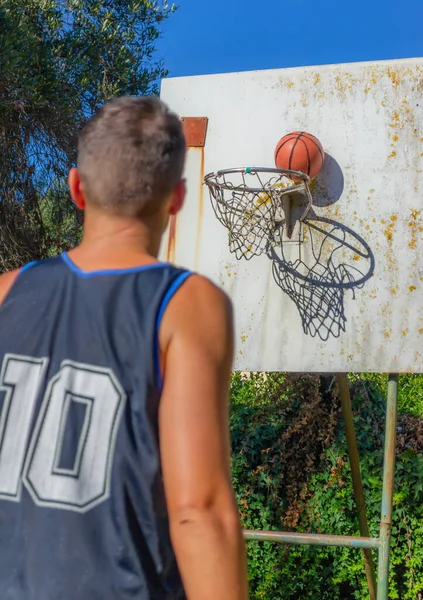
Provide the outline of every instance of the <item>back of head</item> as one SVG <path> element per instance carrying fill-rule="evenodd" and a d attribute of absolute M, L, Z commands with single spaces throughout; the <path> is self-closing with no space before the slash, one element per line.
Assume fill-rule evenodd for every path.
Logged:
<path fill-rule="evenodd" d="M 183 173 L 185 154 L 185 141 L 181 123 L 177 116 L 169 111 L 166 105 L 156 97 L 136 97 L 126 96 L 107 101 L 84 126 L 80 135 L 78 147 L 78 169 L 86 201 L 109 213 L 129 217 L 138 217 L 147 216 L 157 211 L 179 183 Z"/>

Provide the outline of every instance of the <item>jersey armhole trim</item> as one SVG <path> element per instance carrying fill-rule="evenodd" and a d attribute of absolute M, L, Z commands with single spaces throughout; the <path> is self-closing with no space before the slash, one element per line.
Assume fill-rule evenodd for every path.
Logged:
<path fill-rule="evenodd" d="M 15 281 L 17 280 L 22 273 L 37 265 L 40 262 L 38 261 L 33 261 L 29 263 L 28 263 L 21 268 L 18 273 L 15 279 Z"/>
<path fill-rule="evenodd" d="M 163 385 L 163 380 L 161 372 L 160 359 L 159 332 L 161 322 L 166 309 L 170 301 L 183 284 L 193 273 L 190 271 L 185 271 L 178 276 L 169 287 L 162 300 L 157 314 L 155 330 L 154 356 L 155 378 L 159 391 L 161 392 Z"/>

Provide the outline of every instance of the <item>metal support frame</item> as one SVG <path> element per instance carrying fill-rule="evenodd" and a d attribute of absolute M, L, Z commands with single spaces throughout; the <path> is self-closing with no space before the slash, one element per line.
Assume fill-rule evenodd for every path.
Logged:
<path fill-rule="evenodd" d="M 370 537 L 365 505 L 364 495 L 360 468 L 359 459 L 350 395 L 348 378 L 346 374 L 342 374 L 338 376 L 338 382 L 346 435 L 353 487 L 358 518 L 360 535 L 364 537 Z M 363 549 L 363 555 L 367 580 L 369 591 L 370 600 L 376 600 L 376 580 L 375 567 L 372 554 L 372 549 Z"/>
<path fill-rule="evenodd" d="M 385 433 L 384 467 L 383 476 L 382 505 L 381 514 L 380 537 L 381 543 L 379 551 L 378 580 L 377 596 L 378 600 L 387 600 L 389 592 L 389 568 L 390 550 L 391 530 L 393 506 L 394 477 L 396 441 L 397 417 L 398 385 L 398 375 L 392 373 L 389 377 Z"/>
<path fill-rule="evenodd" d="M 345 426 L 355 499 L 357 508 L 360 536 L 347 536 L 268 531 L 244 531 L 245 540 L 266 541 L 285 544 L 361 548 L 363 553 L 369 591 L 370 600 L 389 600 L 389 563 L 394 482 L 396 436 L 398 389 L 398 374 L 389 374 L 385 435 L 384 464 L 381 518 L 379 538 L 370 537 L 365 507 L 364 496 L 360 470 L 358 453 L 347 374 L 338 375 L 338 380 Z M 377 593 L 375 570 L 372 554 L 372 550 L 378 550 L 378 570 Z"/>

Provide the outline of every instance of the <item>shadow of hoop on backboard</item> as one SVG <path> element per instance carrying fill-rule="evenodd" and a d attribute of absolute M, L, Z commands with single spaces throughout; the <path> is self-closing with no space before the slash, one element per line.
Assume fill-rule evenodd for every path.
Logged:
<path fill-rule="evenodd" d="M 331 219 L 314 216 L 304 223 L 304 236 L 308 244 L 288 245 L 281 243 L 283 224 L 275 232 L 274 238 L 269 241 L 267 253 L 272 262 L 272 271 L 275 282 L 294 302 L 300 315 L 304 333 L 325 341 L 330 337 L 339 337 L 345 330 L 347 321 L 344 305 L 345 294 L 350 291 L 355 299 L 355 290 L 361 288 L 374 272 L 375 262 L 374 256 L 368 244 L 351 229 Z"/>

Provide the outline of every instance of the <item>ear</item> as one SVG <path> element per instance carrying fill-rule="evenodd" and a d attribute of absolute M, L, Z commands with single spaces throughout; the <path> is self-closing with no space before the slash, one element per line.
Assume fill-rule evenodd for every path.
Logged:
<path fill-rule="evenodd" d="M 69 172 L 68 181 L 69 188 L 71 197 L 74 203 L 79 210 L 84 210 L 86 204 L 79 175 L 78 168 L 71 168 Z"/>
<path fill-rule="evenodd" d="M 182 179 L 178 184 L 175 189 L 173 193 L 171 202 L 169 210 L 169 215 L 175 215 L 182 209 L 184 202 L 186 194 L 186 180 Z"/>

